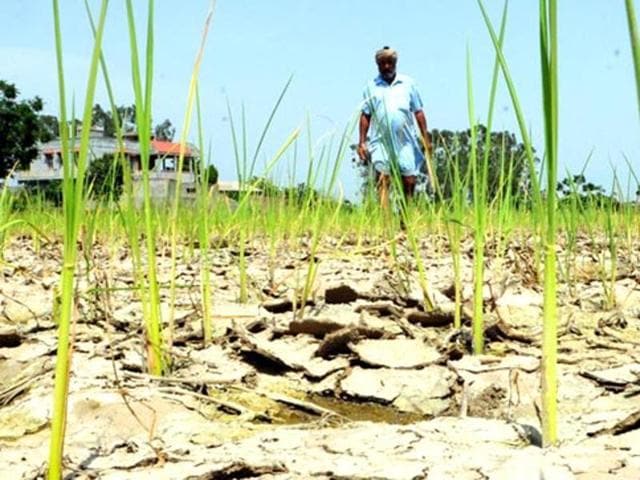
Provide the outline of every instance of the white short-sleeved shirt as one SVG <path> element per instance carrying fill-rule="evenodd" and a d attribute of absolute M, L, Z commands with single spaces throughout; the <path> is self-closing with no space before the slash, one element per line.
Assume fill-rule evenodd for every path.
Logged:
<path fill-rule="evenodd" d="M 372 118 L 372 131 L 369 146 L 372 153 L 374 165 L 378 171 L 389 174 L 391 162 L 396 162 L 402 175 L 416 175 L 424 161 L 424 156 L 421 151 L 414 117 L 415 113 L 423 109 L 422 101 L 414 81 L 406 75 L 396 74 L 395 78 L 391 84 L 387 83 L 380 75 L 368 83 L 364 91 L 362 112 Z"/>

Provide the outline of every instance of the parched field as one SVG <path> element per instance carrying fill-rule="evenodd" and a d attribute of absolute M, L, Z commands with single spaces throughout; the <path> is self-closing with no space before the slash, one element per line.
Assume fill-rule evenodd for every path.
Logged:
<path fill-rule="evenodd" d="M 453 267 L 447 239 L 434 234 L 422 237 L 419 246 L 436 311 L 426 311 L 414 256 L 402 232 L 390 241 L 364 241 L 328 235 L 311 251 L 308 240 L 283 241 L 272 251 L 257 235 L 245 248 L 248 302 L 238 303 L 240 289 L 239 250 L 233 245 L 217 245 L 210 250 L 213 342 L 203 346 L 199 252 L 197 242 L 180 247 L 177 262 L 177 291 L 173 335 L 169 338 L 171 260 L 165 243 L 159 242 L 157 259 L 169 372 L 161 378 L 146 373 L 142 309 L 136 294 L 129 249 L 103 240 L 80 254 L 65 451 L 65 469 L 76 479 L 368 478 L 489 479 L 640 479 L 640 244 L 619 248 L 614 278 L 602 274 L 612 271 L 602 243 L 578 236 L 570 274 L 559 275 L 559 447 L 540 449 L 540 375 L 542 294 L 533 265 L 534 252 L 524 239 L 512 239 L 498 260 L 488 244 L 485 284 L 485 355 L 472 356 L 469 315 L 472 292 L 472 241 L 463 239 L 461 250 L 464 310 L 462 330 L 453 329 Z M 0 478 L 42 478 L 47 460 L 57 333 L 52 317 L 62 260 L 62 244 L 15 236 L 6 242 L 0 287 Z M 317 269 L 307 306 L 300 305 L 312 251 Z"/>
<path fill-rule="evenodd" d="M 536 75 L 512 79 L 504 41 L 509 11 L 505 2 L 500 24 L 479 0 L 480 29 L 486 27 L 494 66 L 489 92 L 474 92 L 474 84 L 485 86 L 488 71 L 473 73 L 473 55 L 467 38 L 465 92 L 456 92 L 450 64 L 437 63 L 432 80 L 466 101 L 469 129 L 455 132 L 446 124 L 430 131 L 414 85 L 396 76 L 395 59 L 377 68 L 387 85 L 379 103 L 369 87 L 340 132 L 338 110 L 322 102 L 321 86 L 333 85 L 314 74 L 298 98 L 319 100 L 320 111 L 272 129 L 272 123 L 294 77 L 288 78 L 260 130 L 248 124 L 256 114 L 233 106 L 224 83 L 255 76 L 236 67 L 257 64 L 239 51 L 235 28 L 230 40 L 215 43 L 231 52 L 232 64 L 216 63 L 215 78 L 203 76 L 203 103 L 198 92 L 204 51 L 216 3 L 211 1 L 190 76 L 178 149 L 170 140 L 177 132 L 168 119 L 154 128 L 152 119 L 163 118 L 153 83 L 172 87 L 157 95 L 167 106 L 179 90 L 171 79 L 181 62 L 157 76 L 165 58 L 184 58 L 158 46 L 190 35 L 154 35 L 154 2 L 124 2 L 119 13 L 127 28 L 113 31 L 107 22 L 108 0 L 85 6 L 92 36 L 63 38 L 63 24 L 76 30 L 81 21 L 52 1 L 53 38 L 41 47 L 57 59 L 58 110 L 35 121 L 49 95 L 17 103 L 18 87 L 1 79 L 7 122 L 1 154 L 0 227 L 0 479 L 190 479 L 306 479 L 551 480 L 640 479 L 640 218 L 637 158 L 625 132 L 631 120 L 606 125 L 616 136 L 560 115 L 560 83 L 575 85 L 586 77 L 559 56 L 558 26 L 572 24 L 558 17 L 558 1 L 544 0 L 524 17 L 538 38 L 540 65 L 527 53 Z M 593 65 L 634 65 L 635 93 L 611 75 L 606 76 L 620 103 L 640 95 L 640 42 L 633 0 L 624 1 L 632 57 L 617 39 Z M 424 151 L 427 183 L 400 178 L 412 117 L 412 110 L 421 133 L 414 138 Z M 214 162 L 233 168 L 217 131 L 228 123 L 238 185 L 222 190 Z M 341 177 L 356 132 L 362 203 L 348 201 L 354 182 Z M 55 181 L 44 185 L 39 175 L 8 181 L 16 166 L 26 168 L 37 147 Z M 595 151 L 594 163 L 612 165 L 610 192 L 586 179 L 585 172 Z M 134 99 L 117 99 L 123 70 L 130 67 Z M 389 175 L 374 176 L 374 129 L 381 158 L 389 161 Z M 457 125 L 467 122 L 449 115 L 461 110 L 446 100 L 436 115 Z M 613 98 L 611 111 L 598 104 L 598 118 L 628 118 Z M 256 91 L 257 111 L 264 111 L 269 79 L 264 74 Z M 261 14 L 255 38 L 267 38 L 277 25 Z M 324 73 L 354 71 L 353 56 L 349 54 Z M 520 87 L 535 92 L 536 110 L 524 112 Z M 87 61 L 82 76 L 65 67 L 64 56 Z M 123 58 L 107 58 L 108 53 L 126 37 L 129 49 Z M 407 44 L 425 45 L 423 33 L 405 27 Z M 494 127 L 510 124 L 498 110 L 516 120 L 520 136 Z M 221 15 L 231 25 L 242 25 L 252 14 L 240 8 L 241 18 Z M 489 93 L 487 115 L 475 105 L 479 94 Z M 69 39 L 84 48 L 80 57 L 64 46 Z M 452 36 L 438 46 L 463 51 Z M 306 70 L 287 50 L 286 60 L 297 70 Z M 317 39 L 302 26 L 300 42 Z M 563 136 L 569 120 L 579 136 Z M 572 171 L 583 153 L 586 157 L 579 175 Z M 304 61 L 317 59 L 300 43 Z M 160 137 L 172 148 L 151 148 Z M 413 8 L 415 19 L 432 17 Z M 456 29 L 476 36 L 477 27 Z M 214 125 L 216 141 L 204 137 Z M 529 81 L 540 75 L 539 90 Z M 171 11 L 170 24 L 181 24 Z M 308 19 L 322 26 L 320 15 Z"/>

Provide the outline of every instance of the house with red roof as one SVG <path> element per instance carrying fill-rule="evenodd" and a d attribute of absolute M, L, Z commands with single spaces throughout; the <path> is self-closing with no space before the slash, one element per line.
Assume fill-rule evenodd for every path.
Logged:
<path fill-rule="evenodd" d="M 177 169 L 180 155 L 183 154 L 183 166 L 181 174 L 182 198 L 195 198 L 195 163 L 199 158 L 199 151 L 189 143 L 179 143 L 163 140 L 151 139 L 150 143 L 149 163 L 152 197 L 154 201 L 165 201 L 174 198 L 179 173 Z M 134 133 L 125 135 L 121 143 L 116 138 L 105 136 L 102 128 L 92 127 L 90 135 L 89 155 L 88 162 L 107 156 L 120 159 L 124 156 L 131 168 L 136 197 L 142 198 L 142 169 L 139 137 Z M 59 138 L 40 145 L 38 156 L 26 170 L 15 171 L 15 179 L 22 184 L 40 184 L 63 179 L 62 146 Z M 78 153 L 80 140 L 80 131 L 71 141 L 71 151 Z"/>

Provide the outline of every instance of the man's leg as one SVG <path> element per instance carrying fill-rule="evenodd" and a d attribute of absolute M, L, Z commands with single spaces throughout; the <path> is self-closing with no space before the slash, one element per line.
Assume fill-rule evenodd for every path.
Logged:
<path fill-rule="evenodd" d="M 389 198 L 390 176 L 387 174 L 377 172 L 377 184 L 379 197 L 382 208 L 386 211 L 389 207 Z"/>
<path fill-rule="evenodd" d="M 414 174 L 409 176 L 403 176 L 402 178 L 404 194 L 406 199 L 410 200 L 414 195 L 417 178 Z"/>

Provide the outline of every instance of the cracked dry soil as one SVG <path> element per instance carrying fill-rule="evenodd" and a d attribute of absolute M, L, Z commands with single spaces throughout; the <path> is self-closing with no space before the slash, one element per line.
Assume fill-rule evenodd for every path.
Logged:
<path fill-rule="evenodd" d="M 473 357 L 469 351 L 469 318 L 460 332 L 452 329 L 453 296 L 451 259 L 444 239 L 434 236 L 423 241 L 422 250 L 436 312 L 426 312 L 412 256 L 401 243 L 395 263 L 384 245 L 355 245 L 329 238 L 317 254 L 318 270 L 308 304 L 301 311 L 299 297 L 309 262 L 304 248 L 285 246 L 270 259 L 258 240 L 247 251 L 250 300 L 245 304 L 238 304 L 239 278 L 237 251 L 229 247 L 214 249 L 210 257 L 214 342 L 202 344 L 198 251 L 185 247 L 178 262 L 178 293 L 168 375 L 160 379 L 145 374 L 141 310 L 135 293 L 128 250 L 118 245 L 95 244 L 80 267 L 65 452 L 67 479 L 221 479 L 225 478 L 302 479 L 640 479 L 640 264 L 637 244 L 618 259 L 618 277 L 605 290 L 594 266 L 592 247 L 585 241 L 570 283 L 559 283 L 559 446 L 547 449 L 540 448 L 539 400 L 542 293 L 533 282 L 525 245 L 511 243 L 503 259 L 488 259 L 485 298 L 487 353 Z M 36 249 L 29 238 L 15 238 L 5 248 L 0 280 L 0 478 L 43 479 L 48 452 L 56 337 L 52 316 L 54 292 L 60 270 L 61 244 L 49 243 Z M 158 252 L 163 318 L 168 319 L 170 258 Z M 463 300 L 471 301 L 471 246 L 466 242 L 463 251 Z"/>

